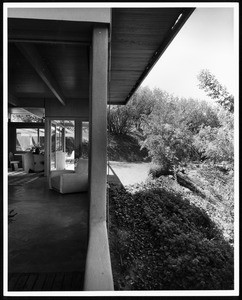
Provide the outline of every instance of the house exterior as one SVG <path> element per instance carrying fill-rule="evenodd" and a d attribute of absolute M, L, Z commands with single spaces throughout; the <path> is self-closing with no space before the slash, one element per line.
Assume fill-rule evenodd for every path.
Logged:
<path fill-rule="evenodd" d="M 48 180 L 51 170 L 51 130 L 53 120 L 74 120 L 76 137 L 75 142 L 76 158 L 81 154 L 81 134 L 84 122 L 89 122 L 89 198 L 90 204 L 89 227 L 89 238 L 84 287 L 85 291 L 102 290 L 113 290 L 113 283 L 106 224 L 107 140 L 107 104 L 126 104 L 143 80 L 166 49 L 192 13 L 194 8 L 173 7 L 155 8 L 84 8 L 77 7 L 59 8 L 19 8 L 9 7 L 7 11 L 8 23 L 8 103 L 9 113 L 19 110 L 23 110 L 43 118 L 45 122 L 29 126 L 39 129 L 44 129 L 45 150 L 44 163 L 45 174 Z M 13 152 L 15 156 L 25 153 L 16 151 L 16 130 L 23 125 L 16 124 L 9 122 L 8 126 L 9 134 L 9 151 Z"/>

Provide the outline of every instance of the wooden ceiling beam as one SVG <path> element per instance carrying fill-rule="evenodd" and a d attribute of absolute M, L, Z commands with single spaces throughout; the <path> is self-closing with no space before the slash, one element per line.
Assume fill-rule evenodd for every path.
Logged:
<path fill-rule="evenodd" d="M 35 70 L 41 78 L 60 102 L 63 105 L 65 105 L 65 101 L 64 96 L 63 96 L 59 86 L 42 57 L 40 55 L 38 51 L 34 45 L 27 43 L 15 43 L 16 46 Z"/>
<path fill-rule="evenodd" d="M 90 42 L 86 41 L 80 41 L 62 40 L 56 40 L 52 39 L 48 40 L 36 39 L 31 39 L 25 38 L 27 39 L 21 38 L 9 38 L 8 42 L 11 43 L 26 43 L 43 44 L 56 44 L 73 45 L 89 47 L 90 46 Z"/>

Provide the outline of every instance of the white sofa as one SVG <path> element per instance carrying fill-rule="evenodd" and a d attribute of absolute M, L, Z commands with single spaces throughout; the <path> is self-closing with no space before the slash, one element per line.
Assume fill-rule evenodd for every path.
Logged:
<path fill-rule="evenodd" d="M 40 154 L 34 154 L 31 152 L 27 152 L 22 156 L 22 160 L 23 166 L 24 171 L 28 173 L 31 169 L 34 172 L 40 172 L 44 171 L 44 155 Z"/>
<path fill-rule="evenodd" d="M 63 194 L 70 193 L 74 193 L 79 192 L 88 191 L 88 160 L 86 159 L 79 159 L 75 171 L 69 170 L 60 170 L 52 171 L 50 174 L 50 182 L 49 180 L 50 189 L 53 189 Z"/>

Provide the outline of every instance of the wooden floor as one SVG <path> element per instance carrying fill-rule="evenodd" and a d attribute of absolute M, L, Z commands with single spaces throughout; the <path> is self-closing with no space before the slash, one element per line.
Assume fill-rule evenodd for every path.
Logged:
<path fill-rule="evenodd" d="M 8 291 L 83 291 L 83 284 L 84 274 L 79 272 L 68 272 L 64 273 L 9 273 L 9 283 Z"/>

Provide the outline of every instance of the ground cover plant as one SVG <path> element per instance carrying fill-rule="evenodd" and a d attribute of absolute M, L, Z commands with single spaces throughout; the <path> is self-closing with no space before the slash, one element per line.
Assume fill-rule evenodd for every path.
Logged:
<path fill-rule="evenodd" d="M 131 186 L 126 189 L 112 185 L 109 189 L 109 212 L 110 216 L 109 227 L 110 248 L 115 286 L 115 290 L 195 290 L 233 289 L 233 244 L 231 230 L 227 224 L 234 221 L 225 217 L 226 221 L 220 218 L 221 207 L 201 197 L 182 187 L 169 177 L 162 176 L 158 179 L 151 179 L 145 184 Z M 206 212 L 210 211 L 210 215 Z M 224 223 L 224 226 L 219 223 Z"/>

